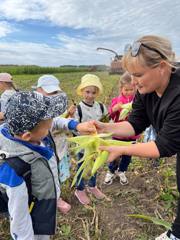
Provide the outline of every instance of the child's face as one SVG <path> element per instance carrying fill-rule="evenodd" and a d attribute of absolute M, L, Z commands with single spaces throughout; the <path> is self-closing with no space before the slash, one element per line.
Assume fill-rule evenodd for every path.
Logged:
<path fill-rule="evenodd" d="M 43 120 L 38 123 L 32 130 L 27 132 L 23 134 L 22 133 L 21 139 L 32 143 L 38 143 L 47 136 L 50 129 L 51 129 L 52 122 L 53 120 L 51 119 L 47 119 L 49 120 Z"/>
<path fill-rule="evenodd" d="M 49 120 L 44 120 L 39 123 L 31 132 L 31 140 L 34 141 L 40 141 L 45 138 L 48 134 L 49 130 L 51 129 L 52 123 L 53 120 L 51 119 L 47 119 Z"/>
<path fill-rule="evenodd" d="M 6 90 L 6 84 L 5 83 L 0 81 L 0 91 L 2 91 Z"/>
<path fill-rule="evenodd" d="M 120 90 L 121 94 L 122 94 L 126 97 L 131 96 L 135 94 L 135 87 L 131 84 L 127 84 L 123 85 L 123 86 Z"/>
<path fill-rule="evenodd" d="M 98 91 L 97 87 L 93 86 L 87 86 L 89 87 L 84 87 L 86 88 L 82 89 L 82 93 L 83 99 L 87 104 L 93 104 L 95 99 L 96 99 L 97 95 L 98 95 Z"/>

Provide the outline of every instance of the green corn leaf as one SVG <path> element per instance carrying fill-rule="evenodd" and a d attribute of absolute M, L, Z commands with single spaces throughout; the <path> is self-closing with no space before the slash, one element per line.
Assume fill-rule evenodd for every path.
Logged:
<path fill-rule="evenodd" d="M 150 221 L 157 225 L 160 225 L 164 227 L 168 230 L 171 229 L 171 224 L 168 222 L 161 219 L 145 215 L 135 214 L 130 214 L 126 216 L 130 217 L 139 218 L 149 221 Z"/>

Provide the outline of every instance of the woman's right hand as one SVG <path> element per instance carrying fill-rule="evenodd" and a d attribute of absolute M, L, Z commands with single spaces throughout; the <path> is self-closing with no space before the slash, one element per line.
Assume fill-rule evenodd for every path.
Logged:
<path fill-rule="evenodd" d="M 96 128 L 98 134 L 99 133 L 103 133 L 107 132 L 106 127 L 106 125 L 109 123 L 104 123 L 99 121 L 95 121 L 94 119 L 93 123 Z"/>

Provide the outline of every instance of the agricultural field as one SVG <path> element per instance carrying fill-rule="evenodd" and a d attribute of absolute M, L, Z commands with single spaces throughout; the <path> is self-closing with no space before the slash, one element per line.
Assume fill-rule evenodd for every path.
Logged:
<path fill-rule="evenodd" d="M 63 91 L 67 93 L 69 100 L 69 104 L 72 104 L 72 99 L 76 101 L 80 100 L 77 98 L 75 90 L 80 83 L 80 79 L 83 75 L 87 73 L 88 72 L 71 72 L 69 73 L 58 73 L 54 74 L 59 80 L 60 78 L 60 85 Z M 110 75 L 106 72 L 95 72 L 95 74 L 101 78 L 103 86 L 104 86 L 104 92 L 103 96 L 100 96 L 99 100 L 105 103 L 106 103 L 110 100 L 113 93 L 114 89 L 117 89 L 117 85 L 119 77 L 118 75 Z M 25 75 L 13 75 L 13 78 L 17 88 L 31 90 L 31 86 L 36 85 L 37 79 L 43 74 L 31 74 L 33 75 L 27 74 L 23 74 Z"/>
<path fill-rule="evenodd" d="M 98 171 L 97 181 L 98 185 L 107 196 L 104 200 L 98 201 L 91 196 L 92 204 L 85 207 L 79 204 L 74 195 L 74 188 L 71 188 L 71 183 L 75 172 L 76 162 L 72 155 L 72 177 L 62 186 L 62 197 L 72 205 L 72 210 L 65 216 L 59 213 L 57 223 L 57 234 L 51 238 L 54 240 L 152 240 L 167 229 L 162 225 L 167 225 L 172 222 L 174 216 L 178 194 L 176 189 L 175 170 L 175 158 L 153 159 L 147 159 L 133 158 L 127 174 L 129 180 L 129 184 L 123 187 L 116 178 L 112 185 L 107 186 L 102 183 L 108 166 L 105 166 Z M 80 82 L 80 79 L 86 72 L 74 72 L 72 73 L 58 73 L 54 75 L 60 79 L 61 88 L 67 93 L 70 105 L 73 99 L 77 103 L 79 100 L 76 95 L 75 90 Z M 118 85 L 119 75 L 110 75 L 106 72 L 97 72 L 96 74 L 100 77 L 104 86 L 104 95 L 98 99 L 108 105 L 112 97 L 118 93 Z M 40 75 L 35 74 L 31 75 L 13 75 L 15 82 L 20 89 L 31 89 L 31 86 L 35 84 Z M 10 240 L 8 225 L 8 220 L 0 217 L 0 240 Z M 166 222 L 161 223 L 154 218 L 160 219 Z"/>

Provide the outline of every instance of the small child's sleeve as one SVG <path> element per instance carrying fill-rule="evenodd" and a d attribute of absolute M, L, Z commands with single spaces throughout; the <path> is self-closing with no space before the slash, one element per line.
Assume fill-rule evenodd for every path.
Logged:
<path fill-rule="evenodd" d="M 113 98 L 111 102 L 111 104 L 108 109 L 108 111 L 112 120 L 117 121 L 118 118 L 119 120 L 119 117 L 120 111 L 113 112 L 113 110 L 112 110 L 115 105 L 119 103 L 117 100 L 117 98 Z"/>
<path fill-rule="evenodd" d="M 56 130 L 75 130 L 77 125 L 80 123 L 74 119 L 70 118 L 67 118 L 57 117 L 53 119 L 53 122 L 51 130 L 53 131 Z"/>

